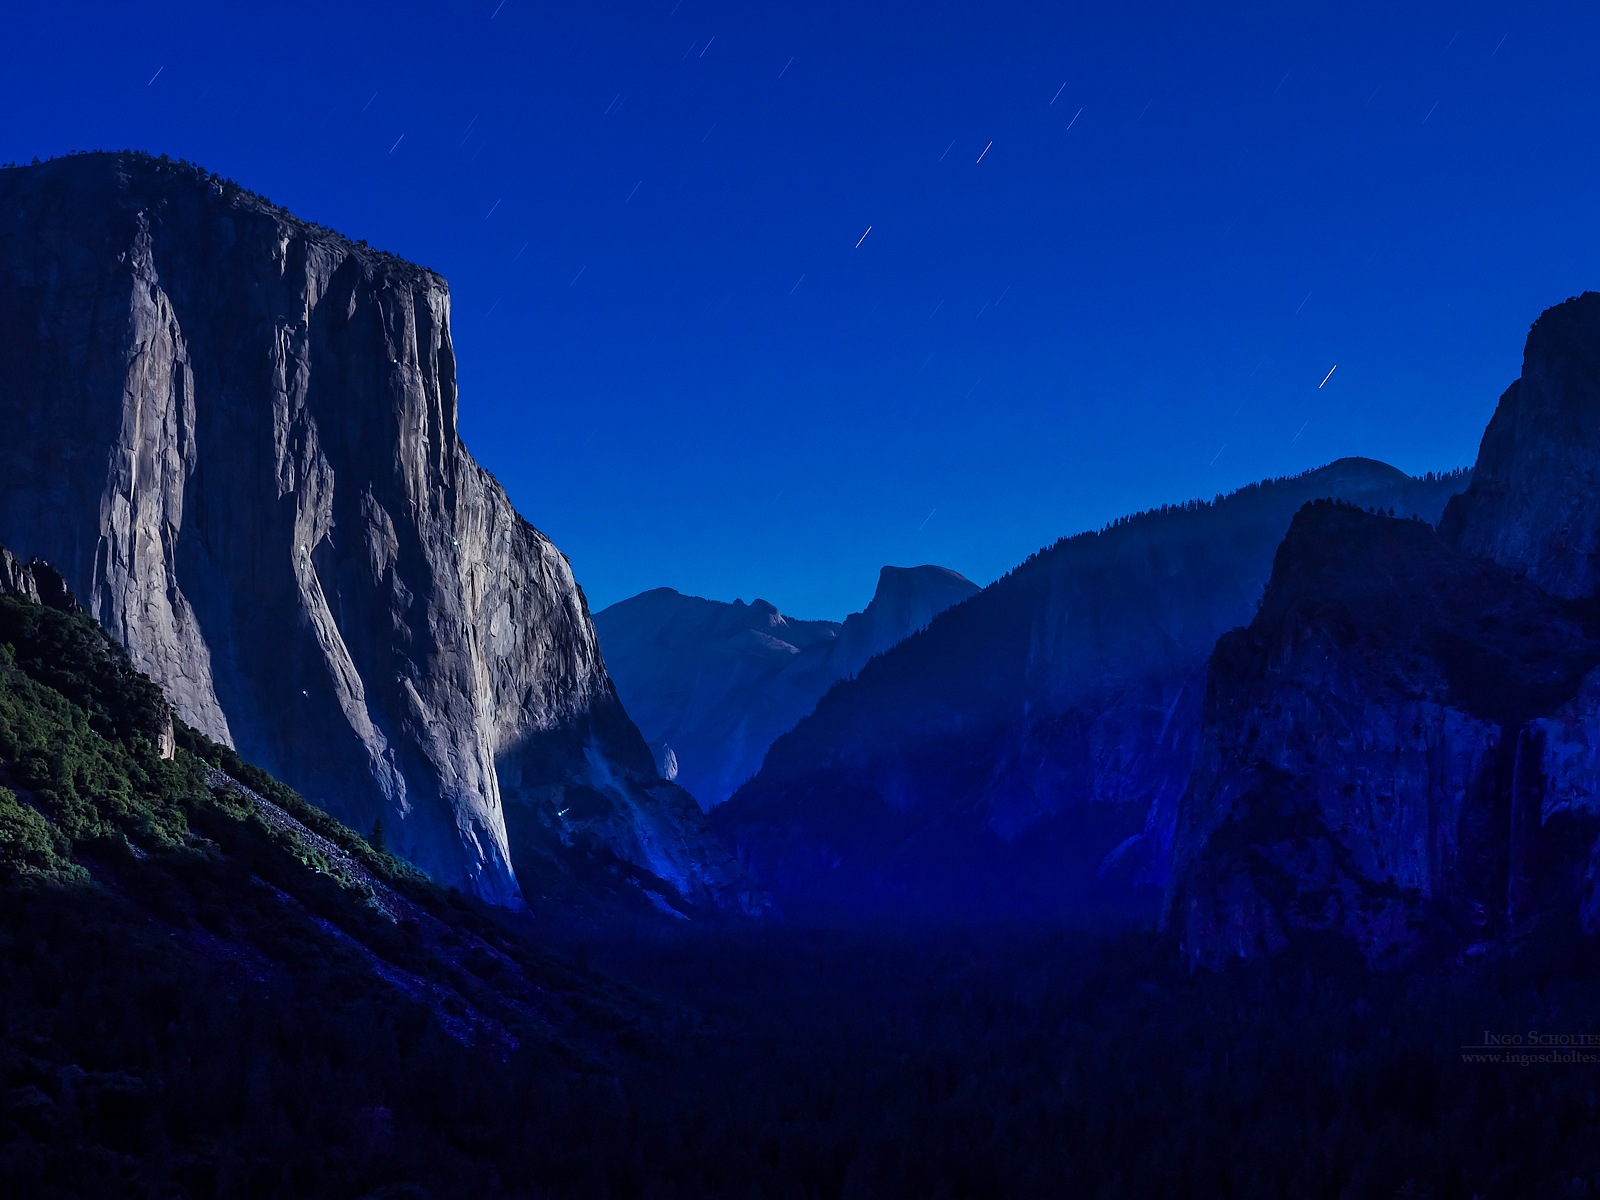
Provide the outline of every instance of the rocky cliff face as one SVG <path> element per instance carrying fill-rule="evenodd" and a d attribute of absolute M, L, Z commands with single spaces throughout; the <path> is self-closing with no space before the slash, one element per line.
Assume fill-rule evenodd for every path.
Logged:
<path fill-rule="evenodd" d="M 192 725 L 261 764 L 357 829 L 383 817 L 393 847 L 436 875 L 503 902 L 518 895 L 513 863 L 556 867 L 571 854 L 615 856 L 696 902 L 726 892 L 735 876 L 684 795 L 660 780 L 607 675 L 584 601 L 565 558 L 518 513 L 460 443 L 448 288 L 439 276 L 310 225 L 199 170 L 142 157 L 89 155 L 0 172 L 0 478 L 0 535 L 20 553 L 47 559 Z"/>
<path fill-rule="evenodd" d="M 911 568 L 887 566 L 881 569 L 875 592 L 865 611 L 848 615 L 828 653 L 826 669 L 816 673 L 831 675 L 822 691 L 834 681 L 854 676 L 874 657 L 928 626 L 934 618 L 980 591 L 978 587 L 957 572 L 937 566 L 927 565 Z"/>
<path fill-rule="evenodd" d="M 1506 390 L 1484 435 L 1471 487 L 1451 505 L 1442 526 L 1447 537 L 1461 548 L 1519 570 L 1548 591 L 1566 597 L 1588 596 L 1600 585 L 1600 505 L 1594 500 L 1600 489 L 1600 294 L 1589 292 L 1546 311 L 1533 326 L 1527 339 L 1522 375 Z"/>
<path fill-rule="evenodd" d="M 1484 437 L 1470 487 L 1450 502 L 1438 531 L 1324 507 L 1302 512 L 1279 553 L 1265 603 L 1250 628 L 1226 636 L 1212 659 L 1202 752 L 1182 804 L 1168 917 L 1194 961 L 1210 961 L 1274 948 L 1301 930 L 1329 931 L 1358 946 L 1372 963 L 1403 962 L 1423 948 L 1461 948 L 1545 916 L 1600 925 L 1600 861 L 1593 860 L 1600 809 L 1600 647 L 1595 596 L 1600 538 L 1600 295 L 1589 293 L 1545 312 L 1528 335 L 1522 377 L 1506 391 Z"/>
<path fill-rule="evenodd" d="M 1426 943 L 1460 949 L 1554 903 L 1577 901 L 1600 795 L 1587 786 L 1594 769 L 1578 734 L 1595 708 L 1586 676 L 1600 660 L 1600 642 L 1586 612 L 1507 569 L 1456 550 L 1431 527 L 1323 502 L 1301 511 L 1280 550 L 1261 609 L 1249 627 L 1223 636 L 1212 659 L 1201 750 L 1180 809 L 1168 919 L 1192 960 L 1212 963 L 1280 947 L 1296 931 L 1334 932 L 1359 947 L 1375 965 L 1405 962 Z"/>
<path fill-rule="evenodd" d="M 625 707 L 656 750 L 658 767 L 681 783 L 708 809 L 722 802 L 758 769 L 770 744 L 809 712 L 831 685 L 854 674 L 872 658 L 928 624 L 933 617 L 979 590 L 956 572 L 932 565 L 912 568 L 883 567 L 871 604 L 842 623 L 787 618 L 767 601 L 722 603 L 659 588 L 608 607 L 594 617 L 605 656 Z"/>
<path fill-rule="evenodd" d="M 47 564 L 36 561 L 28 562 L 21 561 L 8 550 L 0 546 L 0 596 L 14 597 L 63 611 L 82 611 L 60 574 Z"/>
<path fill-rule="evenodd" d="M 774 744 L 760 773 L 712 818 L 762 878 L 790 898 L 849 905 L 888 903 L 922 908 L 987 903 L 1034 912 L 1116 904 L 1154 915 L 1165 879 L 1177 804 L 1198 746 L 1206 661 L 1221 632 L 1248 621 L 1268 577 L 1274 551 L 1299 506 L 1318 496 L 1336 496 L 1434 520 L 1463 478 L 1415 480 L 1371 460 L 1343 460 L 1304 476 L 1257 485 L 1211 503 L 1195 503 L 1133 517 L 1046 550 L 866 666 L 855 680 L 835 687 L 808 718 Z"/>

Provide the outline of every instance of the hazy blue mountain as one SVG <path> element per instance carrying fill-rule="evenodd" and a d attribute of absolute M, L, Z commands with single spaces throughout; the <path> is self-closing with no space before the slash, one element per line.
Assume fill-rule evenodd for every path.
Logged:
<path fill-rule="evenodd" d="M 805 716 L 832 684 L 859 671 L 870 659 L 926 625 L 938 613 L 977 592 L 976 586 L 955 572 L 937 566 L 883 567 L 870 605 L 839 623 L 788 618 L 767 601 L 725 603 L 658 588 L 608 607 L 594 616 L 606 662 L 624 706 L 654 749 L 662 773 L 685 787 L 708 809 L 720 803 L 757 770 L 771 742 Z"/>
<path fill-rule="evenodd" d="M 1207 658 L 1221 633 L 1250 620 L 1266 583 L 1276 549 L 1298 508 L 1326 496 L 1433 520 L 1466 481 L 1461 473 L 1415 479 L 1372 459 L 1345 459 L 1299 476 L 1253 485 L 1227 496 L 1140 514 L 1049 547 L 832 689 L 811 715 L 773 745 L 760 772 L 712 817 L 756 874 L 795 905 L 900 905 L 918 910 L 995 906 L 1043 911 L 1133 900 L 1137 912 L 1154 915 L 1165 880 L 1176 807 L 1198 746 Z"/>

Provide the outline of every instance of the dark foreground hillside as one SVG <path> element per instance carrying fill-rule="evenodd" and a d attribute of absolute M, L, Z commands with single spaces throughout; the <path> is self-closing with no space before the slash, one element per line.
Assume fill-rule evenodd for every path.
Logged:
<path fill-rule="evenodd" d="M 442 1179 L 482 1158 L 474 1120 L 475 1083 L 488 1071 L 514 1072 L 551 1092 L 613 1075 L 618 1054 L 637 1052 L 643 1003 L 545 955 L 499 911 L 440 888 L 383 849 L 381 828 L 363 840 L 227 750 L 178 724 L 161 693 L 73 601 L 49 567 L 24 567 L 0 550 L 0 1195 L 356 1195 L 385 1180 Z"/>
<path fill-rule="evenodd" d="M 69 951 L 62 959 L 8 945 L 4 1008 L 18 1045 L 8 1048 L 3 1173 L 11 1195 L 768 1198 L 961 1197 L 1579 1197 L 1600 1195 L 1596 1063 L 1467 1063 L 1459 1049 L 1485 1032 L 1594 1030 L 1600 1015 L 1594 987 L 1512 960 L 1457 978 L 1375 979 L 1287 958 L 1253 975 L 1182 974 L 1164 942 L 1103 943 L 1064 931 L 959 931 L 938 936 L 789 930 L 757 937 L 681 932 L 592 950 L 593 964 L 649 985 L 677 1014 L 606 1073 L 568 1069 L 532 1047 L 501 1061 L 478 1055 L 340 971 L 274 992 L 232 985 L 215 971 L 192 977 L 151 939 L 124 946 L 70 927 L 94 909 L 55 909 L 29 936 Z"/>
<path fill-rule="evenodd" d="M 1044 926 L 861 929 L 591 922 L 581 931 L 492 910 L 437 888 L 376 847 L 213 744 L 172 724 L 163 698 L 84 614 L 11 594 L 0 602 L 0 1192 L 19 1197 L 604 1197 L 677 1198 L 1051 1197 L 1600 1196 L 1600 1062 L 1467 1062 L 1459 1048 L 1492 1033 L 1600 1033 L 1595 950 L 1573 930 L 1552 922 L 1481 958 L 1404 978 L 1369 976 L 1351 950 L 1305 940 L 1251 971 L 1187 974 L 1168 939 L 1142 933 L 1107 939 Z"/>
<path fill-rule="evenodd" d="M 1600 1031 L 1595 951 L 1556 930 L 1471 970 L 1407 977 L 1371 977 L 1347 949 L 1306 941 L 1263 970 L 1191 974 L 1174 965 L 1173 945 L 1152 935 L 1105 939 L 1069 930 L 1013 927 L 940 930 L 807 930 L 650 939 L 609 947 L 592 962 L 701 1013 L 700 1024 L 630 1081 L 627 1124 L 587 1133 L 597 1155 L 615 1155 L 609 1196 L 916 1197 L 1296 1198 L 1600 1196 L 1600 1052 L 1583 1062 L 1469 1062 L 1460 1047 L 1482 1042 L 1485 1030 L 1519 1035 Z"/>

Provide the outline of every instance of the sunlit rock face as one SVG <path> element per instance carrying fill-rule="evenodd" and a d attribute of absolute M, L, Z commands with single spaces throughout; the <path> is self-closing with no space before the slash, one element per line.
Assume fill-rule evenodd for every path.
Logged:
<path fill-rule="evenodd" d="M 610 854 L 659 878 L 694 903 L 716 898 L 738 877 L 681 791 L 661 781 L 606 672 L 583 596 L 562 553 L 514 511 L 498 483 L 472 460 L 457 435 L 457 394 L 448 287 L 438 275 L 308 224 L 197 169 L 136 156 L 89 155 L 0 172 L 0 535 L 17 553 L 46 558 L 196 728 L 229 743 L 359 830 L 382 816 L 391 846 L 434 874 L 497 901 L 514 901 L 520 860 L 556 871 L 571 854 Z"/>
<path fill-rule="evenodd" d="M 1200 753 L 1180 809 L 1168 919 L 1193 960 L 1210 963 L 1280 948 L 1295 931 L 1329 931 L 1356 945 L 1376 967 L 1406 962 L 1423 943 L 1463 947 L 1549 905 L 1573 902 L 1582 889 L 1597 802 L 1575 744 L 1595 702 L 1585 678 L 1600 659 L 1600 646 L 1582 610 L 1497 564 L 1459 552 L 1429 526 L 1316 503 L 1298 515 L 1277 557 L 1261 609 L 1249 627 L 1223 636 L 1212 659 Z"/>
<path fill-rule="evenodd" d="M 907 567 L 883 567 L 870 605 L 840 622 L 789 618 L 767 601 L 721 603 L 660 588 L 612 605 L 594 616 L 606 661 L 628 711 L 657 750 L 658 770 L 686 786 L 707 809 L 716 806 L 756 772 L 772 742 L 807 714 L 831 685 L 856 673 L 872 658 L 928 624 L 939 613 L 977 592 L 976 586 L 954 571 L 934 566 Z"/>
<path fill-rule="evenodd" d="M 1520 571 L 1549 592 L 1566 597 L 1592 596 L 1600 582 L 1600 363 L 1600 294 L 1589 292 L 1546 311 L 1533 326 L 1527 339 L 1521 377 L 1506 390 L 1484 435 L 1471 485 L 1450 507 L 1441 528 L 1460 547 Z"/>
<path fill-rule="evenodd" d="M 759 774 L 711 817 L 758 875 L 793 903 L 962 910 L 980 904 L 1033 914 L 1115 907 L 1152 917 L 1160 910 L 1177 808 L 1199 741 L 1207 659 L 1221 633 L 1250 621 L 1271 569 L 1274 553 L 1298 507 L 1327 495 L 1434 521 L 1464 477 L 1417 480 L 1373 460 L 1346 459 L 1298 477 L 1253 486 L 1225 497 L 1131 517 L 1048 548 L 834 687 L 811 715 L 773 745 Z"/>

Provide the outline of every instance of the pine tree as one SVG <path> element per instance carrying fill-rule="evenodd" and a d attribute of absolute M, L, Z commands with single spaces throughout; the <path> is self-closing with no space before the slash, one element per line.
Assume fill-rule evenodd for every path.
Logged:
<path fill-rule="evenodd" d="M 375 821 L 367 840 L 372 849 L 380 854 L 387 854 L 389 850 L 382 816 L 380 814 Z"/>

